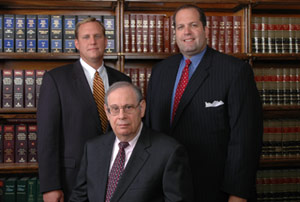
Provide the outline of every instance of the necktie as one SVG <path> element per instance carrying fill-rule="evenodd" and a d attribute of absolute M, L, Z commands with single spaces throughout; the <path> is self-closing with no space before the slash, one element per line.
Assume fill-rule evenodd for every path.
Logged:
<path fill-rule="evenodd" d="M 127 142 L 120 142 L 119 145 L 119 151 L 116 157 L 112 167 L 109 175 L 107 187 L 106 198 L 105 202 L 109 202 L 117 186 L 120 176 L 121 176 L 124 169 L 125 155 L 125 148 L 130 144 Z"/>
<path fill-rule="evenodd" d="M 99 75 L 98 71 L 96 71 L 94 76 L 93 85 L 93 94 L 97 107 L 97 108 L 100 118 L 103 132 L 105 132 L 108 124 L 108 122 L 104 108 L 104 101 L 105 91 L 103 82 L 100 76 Z"/>
<path fill-rule="evenodd" d="M 188 83 L 189 77 L 189 66 L 191 62 L 190 59 L 186 59 L 185 64 L 185 66 L 182 72 L 181 77 L 177 86 L 176 93 L 175 91 L 175 96 L 173 105 L 172 116 L 172 122 L 174 118 L 176 113 L 177 108 L 179 104 L 181 98 L 186 87 Z"/>

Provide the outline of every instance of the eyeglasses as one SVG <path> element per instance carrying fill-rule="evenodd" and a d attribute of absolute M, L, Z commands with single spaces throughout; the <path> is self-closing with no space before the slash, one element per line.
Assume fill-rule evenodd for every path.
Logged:
<path fill-rule="evenodd" d="M 139 102 L 136 106 L 132 105 L 125 105 L 120 107 L 116 105 L 113 105 L 107 108 L 108 113 L 109 113 L 114 116 L 118 115 L 120 113 L 120 109 L 123 109 L 123 112 L 127 114 L 132 114 L 139 105 L 140 107 L 140 103 Z"/>

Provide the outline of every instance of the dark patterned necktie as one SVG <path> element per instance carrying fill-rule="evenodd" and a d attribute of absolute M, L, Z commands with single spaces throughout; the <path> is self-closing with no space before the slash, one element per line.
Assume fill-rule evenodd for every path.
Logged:
<path fill-rule="evenodd" d="M 94 76 L 93 85 L 93 94 L 97 107 L 98 112 L 100 117 L 102 129 L 104 133 L 105 133 L 108 123 L 108 122 L 104 108 L 104 101 L 105 91 L 103 82 L 98 72 L 99 71 L 96 71 Z"/>
<path fill-rule="evenodd" d="M 116 157 L 110 172 L 108 179 L 107 187 L 106 198 L 105 202 L 109 202 L 117 186 L 119 179 L 121 176 L 124 169 L 125 155 L 125 148 L 130 144 L 127 142 L 120 142 L 119 145 L 119 151 Z"/>
<path fill-rule="evenodd" d="M 177 108 L 179 104 L 180 100 L 187 85 L 189 80 L 189 66 L 191 62 L 190 59 L 186 59 L 185 64 L 185 66 L 182 72 L 181 77 L 177 86 L 177 87 L 174 99 L 172 114 L 172 122 L 174 118 L 176 113 Z"/>

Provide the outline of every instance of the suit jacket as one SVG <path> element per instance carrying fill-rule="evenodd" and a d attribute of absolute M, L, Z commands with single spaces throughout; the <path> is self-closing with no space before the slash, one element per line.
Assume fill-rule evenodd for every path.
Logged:
<path fill-rule="evenodd" d="M 89 139 L 95 136 L 103 134 L 97 108 L 90 88 L 79 60 L 77 62 L 57 68 L 45 73 L 41 89 L 37 114 L 38 134 L 38 154 L 39 168 L 40 188 L 41 192 L 46 192 L 59 189 L 63 189 L 65 196 L 67 200 L 74 185 L 80 162 L 83 151 L 84 143 Z M 130 81 L 129 77 L 114 69 L 107 67 L 106 68 L 110 85 L 117 81 Z"/>
<path fill-rule="evenodd" d="M 140 136 L 124 171 L 120 178 L 116 189 L 112 197 L 110 202 L 180 202 L 193 202 L 193 188 L 187 154 L 183 146 L 173 139 L 166 135 L 155 132 L 144 126 Z M 73 202 L 82 202 L 86 201 L 93 202 L 105 202 L 106 188 L 113 146 L 115 139 L 114 132 L 110 132 L 102 136 L 97 137 L 86 144 L 80 170 L 78 174 L 76 186 L 73 190 L 70 201 Z"/>
<path fill-rule="evenodd" d="M 188 149 L 193 175 L 196 197 L 196 201 L 215 202 L 227 201 L 228 194 L 235 195 L 246 198 L 254 197 L 255 189 L 255 178 L 261 149 L 262 139 L 262 109 L 252 70 L 249 64 L 241 60 L 218 52 L 208 47 L 207 50 L 195 72 L 190 79 L 183 94 L 172 123 L 170 121 L 172 94 L 179 64 L 183 56 L 179 54 L 171 57 L 157 64 L 153 69 L 147 93 L 146 123 L 151 128 L 168 134 L 176 139 Z M 215 102 L 220 106 L 210 107 Z"/>

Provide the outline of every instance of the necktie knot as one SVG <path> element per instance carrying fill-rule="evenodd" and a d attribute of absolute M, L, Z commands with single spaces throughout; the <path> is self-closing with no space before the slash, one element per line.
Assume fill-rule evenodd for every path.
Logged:
<path fill-rule="evenodd" d="M 129 143 L 127 142 L 120 142 L 119 144 L 119 148 L 121 149 L 125 149 L 128 145 L 129 147 Z"/>
<path fill-rule="evenodd" d="M 191 60 L 190 59 L 186 59 L 185 62 L 186 66 L 189 66 L 191 64 Z"/>

